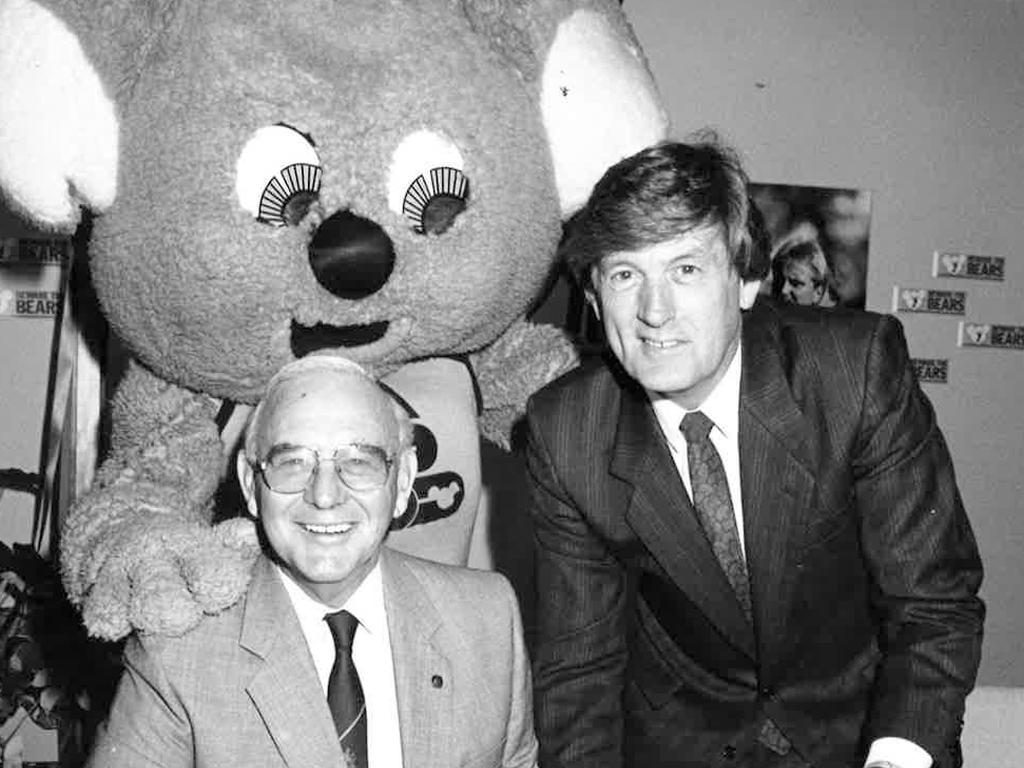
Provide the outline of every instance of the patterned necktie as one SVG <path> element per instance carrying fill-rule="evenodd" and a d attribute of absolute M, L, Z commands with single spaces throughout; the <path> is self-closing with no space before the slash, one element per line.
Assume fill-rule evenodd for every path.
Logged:
<path fill-rule="evenodd" d="M 713 550 L 733 589 L 748 620 L 752 621 L 751 599 L 748 578 L 725 473 L 721 458 L 709 438 L 712 421 L 700 411 L 686 413 L 679 427 L 686 438 L 689 469 L 694 506 Z"/>
<path fill-rule="evenodd" d="M 351 768 L 368 768 L 367 747 L 367 721 L 363 691 L 352 657 L 352 644 L 359 621 L 349 612 L 343 610 L 324 616 L 334 638 L 336 649 L 336 655 L 328 683 L 328 703 L 336 728 L 342 749 Z"/>

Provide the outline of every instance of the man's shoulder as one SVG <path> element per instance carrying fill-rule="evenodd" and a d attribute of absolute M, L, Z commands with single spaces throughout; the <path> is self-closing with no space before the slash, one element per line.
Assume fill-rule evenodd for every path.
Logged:
<path fill-rule="evenodd" d="M 892 336 L 902 338 L 902 326 L 896 318 L 870 311 L 840 307 L 825 309 L 792 305 L 759 304 L 745 318 L 744 331 L 753 346 L 774 346 L 786 357 L 824 358 L 833 355 L 859 355 L 865 352 L 879 336 Z"/>
<path fill-rule="evenodd" d="M 830 308 L 809 307 L 772 301 L 759 301 L 747 315 L 748 324 L 773 325 L 794 333 L 811 335 L 839 332 L 854 337 L 872 334 L 880 323 L 891 321 L 896 322 L 895 318 L 872 311 L 839 306 Z"/>
<path fill-rule="evenodd" d="M 174 666 L 177 659 L 188 665 L 198 658 L 209 658 L 213 656 L 222 656 L 226 649 L 237 649 L 245 602 L 243 600 L 217 614 L 206 615 L 191 629 L 181 634 L 133 633 L 126 648 L 131 654 L 138 654 L 161 659 L 163 664 Z"/>
<path fill-rule="evenodd" d="M 389 611 L 395 610 L 401 613 L 405 631 L 430 632 L 436 627 L 443 627 L 448 641 L 460 645 L 466 641 L 503 644 L 515 633 L 513 628 L 521 624 L 519 604 L 512 586 L 504 576 L 496 572 L 479 570 L 429 561 L 386 549 L 387 554 L 384 559 L 385 597 Z"/>
<path fill-rule="evenodd" d="M 614 402 L 620 396 L 623 376 L 607 355 L 594 354 L 584 358 L 578 366 L 560 376 L 533 394 L 528 402 L 527 411 L 532 416 L 567 410 L 586 412 L 603 403 Z"/>
<path fill-rule="evenodd" d="M 767 403 L 765 393 L 776 392 L 781 384 L 805 416 L 855 426 L 866 398 L 878 396 L 891 397 L 908 381 L 909 354 L 901 323 L 894 317 L 863 310 L 788 306 L 756 308 L 744 319 L 743 395 L 748 403 Z"/>
<path fill-rule="evenodd" d="M 505 576 L 497 572 L 476 569 L 464 566 L 447 564 L 421 558 L 391 549 L 387 549 L 384 567 L 392 574 L 403 572 L 417 581 L 428 592 L 434 594 L 442 594 L 471 602 L 483 599 L 493 599 L 513 593 L 511 585 Z"/>
<path fill-rule="evenodd" d="M 206 614 L 188 631 L 177 635 L 148 633 L 132 635 L 132 641 L 147 654 L 158 656 L 167 660 L 205 658 L 212 654 L 221 655 L 228 654 L 239 648 L 243 627 L 262 622 L 270 626 L 272 621 L 275 633 L 281 622 L 280 607 L 290 605 L 284 589 L 266 556 L 262 555 L 256 561 L 248 587 L 240 600 L 220 612 Z"/>

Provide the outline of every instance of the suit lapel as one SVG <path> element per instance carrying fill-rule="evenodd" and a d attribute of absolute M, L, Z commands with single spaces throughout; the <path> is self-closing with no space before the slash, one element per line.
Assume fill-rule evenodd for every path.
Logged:
<path fill-rule="evenodd" d="M 385 599 L 394 662 L 404 765 L 419 768 L 444 768 L 456 752 L 453 742 L 453 682 L 450 663 L 439 641 L 438 634 L 442 627 L 442 618 L 417 578 L 398 555 L 384 547 L 381 558 Z"/>
<path fill-rule="evenodd" d="M 668 575 L 706 615 L 733 644 L 754 659 L 755 652 L 753 631 L 706 537 L 681 480 L 645 394 L 637 388 L 627 385 L 622 388 L 621 406 L 615 442 L 612 449 L 610 472 L 631 486 L 632 490 L 626 513 L 627 522 Z"/>
<path fill-rule="evenodd" d="M 286 763 L 291 766 L 326 765 L 343 765 L 343 758 L 329 710 L 303 634 L 283 586 L 269 561 L 262 557 L 257 566 L 246 602 L 239 644 L 257 657 L 255 673 L 247 684 L 246 689 Z"/>
<path fill-rule="evenodd" d="M 774 322 L 751 322 L 749 314 L 744 321 L 744 352 L 739 415 L 739 447 L 745 542 L 759 648 L 763 651 L 785 634 L 793 583 L 798 571 L 791 559 L 798 554 L 794 545 L 804 524 L 803 516 L 812 505 L 815 483 L 806 422 L 791 393 L 786 372 L 779 353 L 781 342 Z"/>

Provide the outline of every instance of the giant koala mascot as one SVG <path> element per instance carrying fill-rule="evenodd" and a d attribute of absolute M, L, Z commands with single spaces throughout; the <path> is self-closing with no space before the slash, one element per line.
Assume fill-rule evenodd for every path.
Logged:
<path fill-rule="evenodd" d="M 562 218 L 584 201 L 594 181 L 616 160 L 663 137 L 668 127 L 645 61 L 617 2 L 608 0 L 48 0 L 0 0 L 0 188 L 13 208 L 45 228 L 73 231 L 85 207 L 93 218 L 88 264 L 104 313 L 133 359 L 113 401 L 112 450 L 64 526 L 61 553 L 65 583 L 93 635 L 116 639 L 132 629 L 179 634 L 242 595 L 258 545 L 253 524 L 239 517 L 212 525 L 213 499 L 244 420 L 240 416 L 280 365 L 305 354 L 344 355 L 368 367 L 395 393 L 414 419 L 421 471 L 407 513 L 388 539 L 392 546 L 440 560 L 464 563 L 481 491 L 479 434 L 503 444 L 528 395 L 574 362 L 573 349 L 560 332 L 524 320 L 549 278 Z"/>

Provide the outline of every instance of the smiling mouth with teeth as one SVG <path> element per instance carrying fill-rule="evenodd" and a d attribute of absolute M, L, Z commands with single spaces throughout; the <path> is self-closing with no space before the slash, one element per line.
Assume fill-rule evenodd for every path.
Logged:
<path fill-rule="evenodd" d="M 350 530 L 355 527 L 355 523 L 319 524 L 312 524 L 306 523 L 301 525 L 307 531 L 316 534 L 336 535 L 346 533 Z"/>
<path fill-rule="evenodd" d="M 683 342 L 676 340 L 668 340 L 662 341 L 650 339 L 644 339 L 643 342 L 645 345 L 652 346 L 658 349 L 665 349 L 681 345 Z"/>

